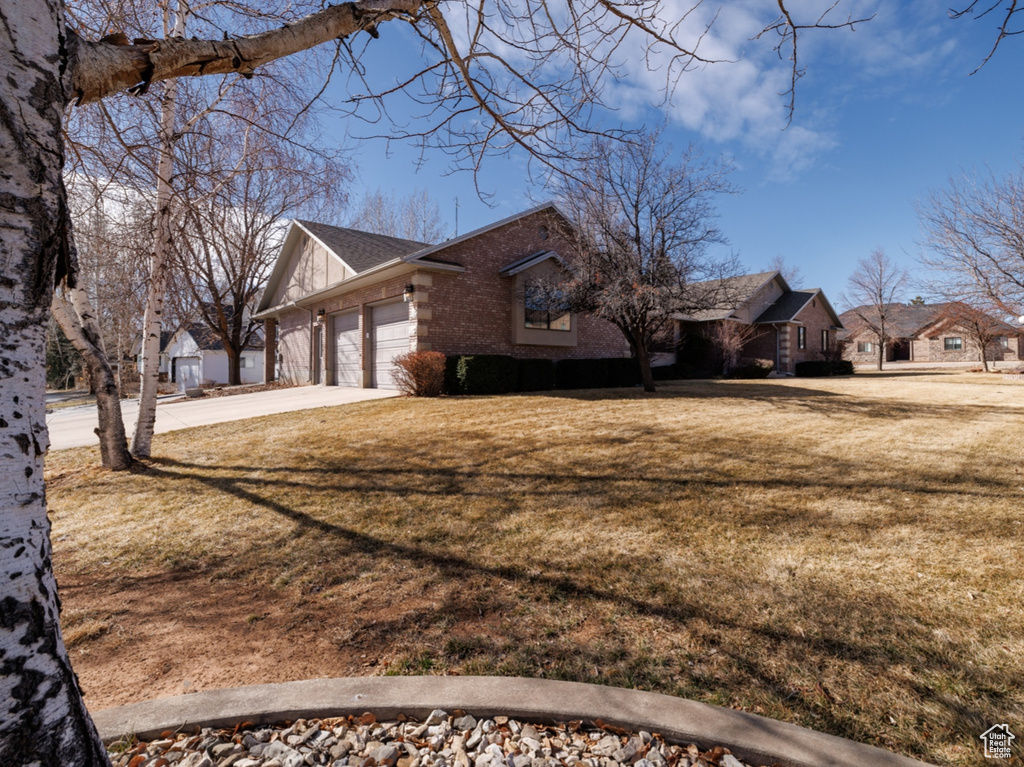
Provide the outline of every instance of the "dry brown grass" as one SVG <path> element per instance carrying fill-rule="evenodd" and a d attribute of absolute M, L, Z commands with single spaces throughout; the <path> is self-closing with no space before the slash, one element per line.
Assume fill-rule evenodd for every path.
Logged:
<path fill-rule="evenodd" d="M 57 453 L 49 458 L 49 499 L 54 518 L 55 561 L 67 609 L 84 611 L 90 621 L 120 628 L 77 638 L 76 669 L 104 706 L 203 686 L 361 673 L 445 673 L 538 676 L 648 689 L 759 713 L 944 764 L 983 764 L 978 735 L 1003 721 L 1020 731 L 1024 709 L 1024 512 L 1024 382 L 948 373 L 821 379 L 674 383 L 653 395 L 621 390 L 531 396 L 382 401 L 158 435 L 154 460 L 130 474 L 103 473 L 90 449 Z M 107 678 L 138 668 L 143 681 L 111 686 Z"/>

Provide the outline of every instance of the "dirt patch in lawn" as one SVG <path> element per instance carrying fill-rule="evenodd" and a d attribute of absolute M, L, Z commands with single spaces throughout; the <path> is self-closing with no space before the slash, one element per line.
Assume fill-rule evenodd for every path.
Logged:
<path fill-rule="evenodd" d="M 153 459 L 124 474 L 101 472 L 94 449 L 61 451 L 47 460 L 57 572 L 73 664 L 95 709 L 192 690 L 326 676 L 450 673 L 545 677 L 652 690 L 759 713 L 944 764 L 983 765 L 978 736 L 993 724 L 1024 720 L 1024 612 L 1021 435 L 1024 430 L 1024 384 L 949 373 L 930 376 L 668 384 L 653 396 L 634 390 L 503 397 L 376 401 L 157 435 Z"/>

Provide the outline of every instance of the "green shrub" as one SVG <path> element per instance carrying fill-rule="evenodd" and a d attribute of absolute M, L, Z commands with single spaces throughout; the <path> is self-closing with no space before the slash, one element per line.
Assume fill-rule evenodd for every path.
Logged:
<path fill-rule="evenodd" d="M 677 373 L 676 364 L 653 367 L 651 369 L 652 378 L 657 381 L 675 380 L 680 377 Z"/>
<path fill-rule="evenodd" d="M 462 358 L 461 356 L 448 356 L 446 360 L 445 373 L 445 392 L 449 395 L 457 395 L 463 393 L 459 382 L 458 373 L 458 369 L 459 363 Z"/>
<path fill-rule="evenodd" d="M 772 366 L 766 366 L 754 363 L 738 365 L 730 370 L 726 377 L 730 379 L 762 379 L 767 378 L 772 371 Z"/>
<path fill-rule="evenodd" d="M 550 390 L 555 388 L 555 361 L 548 359 L 520 359 L 518 363 L 518 371 L 516 391 L 525 392 Z"/>
<path fill-rule="evenodd" d="M 563 359 L 556 362 L 556 386 L 560 389 L 581 389 L 604 388 L 608 386 L 608 359 Z"/>
<path fill-rule="evenodd" d="M 761 359 L 741 358 L 736 365 L 729 370 L 725 377 L 732 379 L 756 379 L 767 378 L 773 369 L 774 364 L 771 360 Z"/>
<path fill-rule="evenodd" d="M 458 357 L 455 373 L 460 393 L 469 394 L 504 394 L 514 390 L 517 382 L 518 361 L 511 356 L 482 354 Z"/>
<path fill-rule="evenodd" d="M 695 367 L 691 363 L 679 361 L 671 365 L 665 366 L 652 367 L 652 376 L 655 381 L 690 379 L 698 377 Z"/>
<path fill-rule="evenodd" d="M 832 361 L 832 375 L 838 376 L 843 375 L 854 375 L 855 370 L 853 362 L 849 360 Z"/>
<path fill-rule="evenodd" d="M 854 371 L 853 364 L 850 360 L 840 360 L 836 361 L 826 360 L 810 360 L 796 363 L 795 368 L 795 375 L 798 377 L 823 377 L 841 375 L 853 375 Z"/>
<path fill-rule="evenodd" d="M 685 362 L 677 362 L 674 366 L 677 379 L 693 379 L 698 377 L 696 369 L 692 364 Z"/>
<path fill-rule="evenodd" d="M 608 381 L 607 385 L 610 387 L 631 387 L 641 384 L 641 377 L 637 361 L 632 358 L 607 358 Z"/>

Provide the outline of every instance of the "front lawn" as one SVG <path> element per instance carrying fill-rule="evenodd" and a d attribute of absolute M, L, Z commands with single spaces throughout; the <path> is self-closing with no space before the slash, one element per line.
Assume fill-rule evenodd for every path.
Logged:
<path fill-rule="evenodd" d="M 93 449 L 57 452 L 48 458 L 49 503 L 68 645 L 92 708 L 200 689 L 322 676 L 446 673 L 533 676 L 648 689 L 763 714 L 942 764 L 984 764 L 978 735 L 1002 722 L 1024 739 L 1024 448 L 1024 382 L 961 373 L 820 379 L 670 383 L 651 396 L 632 389 L 501 397 L 378 401 L 157 435 L 153 459 L 130 474 L 104 473 Z"/>

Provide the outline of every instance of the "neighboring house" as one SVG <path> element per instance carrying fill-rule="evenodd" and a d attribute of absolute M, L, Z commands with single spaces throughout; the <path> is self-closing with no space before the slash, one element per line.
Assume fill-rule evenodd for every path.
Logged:
<path fill-rule="evenodd" d="M 844 326 L 823 292 L 819 288 L 792 290 L 778 270 L 735 277 L 694 286 L 699 290 L 704 289 L 718 307 L 678 318 L 678 360 L 694 365 L 699 371 L 709 372 L 714 350 L 709 348 L 709 337 L 719 323 L 737 323 L 748 328 L 744 333 L 748 338 L 738 356 L 742 358 L 770 360 L 777 374 L 793 374 L 797 362 L 822 359 L 836 349 L 837 333 Z"/>
<path fill-rule="evenodd" d="M 529 282 L 558 270 L 567 245 L 556 235 L 565 221 L 554 205 L 544 205 L 504 219 L 436 246 L 307 221 L 295 221 L 290 228 L 255 317 L 265 321 L 267 378 L 341 386 L 393 388 L 393 358 L 409 351 L 437 350 L 448 355 L 493 354 L 554 359 L 629 356 L 628 346 L 621 333 L 608 322 L 528 304 Z"/>
<path fill-rule="evenodd" d="M 161 380 L 169 380 L 170 363 L 165 352 L 168 343 L 174 334 L 172 331 L 161 331 L 160 340 L 160 349 L 158 359 L 158 371 L 161 375 Z M 135 361 L 135 369 L 140 375 L 142 371 L 142 336 L 135 339 L 131 348 L 130 355 Z"/>
<path fill-rule="evenodd" d="M 887 338 L 884 361 L 947 362 L 962 362 L 981 361 L 981 352 L 969 329 L 958 319 L 960 304 L 950 302 L 934 304 L 893 304 L 886 307 Z M 844 358 L 857 364 L 877 363 L 880 340 L 868 321 L 878 316 L 877 310 L 869 306 L 860 306 L 843 313 L 840 317 L 847 330 L 841 336 Z M 1023 359 L 1024 343 L 1020 329 L 992 317 L 991 322 L 997 334 L 984 353 L 989 362 Z"/>
<path fill-rule="evenodd" d="M 177 385 L 180 390 L 206 385 L 229 383 L 228 355 L 219 336 L 202 323 L 193 323 L 176 331 L 161 334 L 160 373 L 166 375 L 166 380 Z M 264 377 L 264 355 L 262 339 L 256 338 L 241 352 L 240 375 L 242 384 L 261 383 Z M 141 354 L 137 359 L 141 373 Z"/>
<path fill-rule="evenodd" d="M 183 390 L 203 385 L 218 384 L 227 384 L 229 380 L 228 356 L 220 336 L 201 323 L 193 323 L 173 334 L 164 351 L 170 366 L 169 380 Z M 264 358 L 263 341 L 254 337 L 242 351 L 239 371 L 241 384 L 262 383 L 264 376 Z"/>

